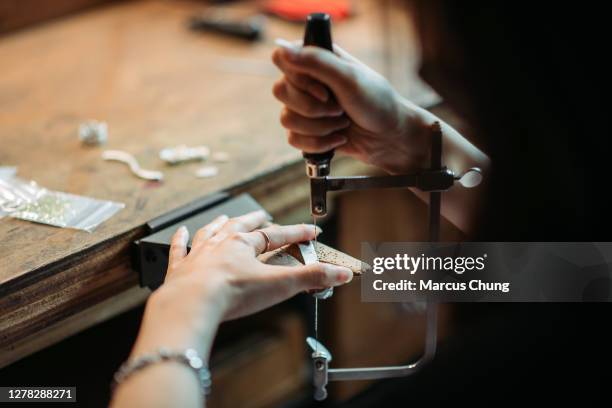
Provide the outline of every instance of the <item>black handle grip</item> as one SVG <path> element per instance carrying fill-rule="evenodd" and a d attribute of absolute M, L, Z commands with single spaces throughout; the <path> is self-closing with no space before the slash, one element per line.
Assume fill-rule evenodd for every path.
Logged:
<path fill-rule="evenodd" d="M 331 17 L 325 13 L 313 13 L 308 16 L 303 43 L 306 46 L 315 46 L 326 49 L 333 52 L 333 44 L 331 36 Z M 306 160 L 314 162 L 330 162 L 334 155 L 334 150 L 321 153 L 303 153 L 303 156 Z"/>

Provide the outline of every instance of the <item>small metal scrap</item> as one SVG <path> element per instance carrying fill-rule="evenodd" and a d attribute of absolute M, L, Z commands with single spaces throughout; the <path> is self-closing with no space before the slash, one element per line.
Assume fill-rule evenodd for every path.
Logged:
<path fill-rule="evenodd" d="M 157 181 L 161 181 L 163 178 L 163 173 L 159 171 L 149 170 L 142 169 L 137 161 L 133 155 L 124 151 L 116 150 L 108 150 L 103 152 L 102 157 L 104 160 L 111 161 L 116 161 L 124 163 L 128 165 L 133 174 L 140 178 L 147 180 Z"/>
<path fill-rule="evenodd" d="M 175 147 L 162 149 L 159 154 L 160 159 L 172 165 L 182 163 L 189 161 L 199 161 L 207 159 L 210 154 L 210 149 L 206 146 L 201 146 L 189 147 L 185 145 L 180 145 Z"/>
<path fill-rule="evenodd" d="M 218 167 L 214 166 L 204 166 L 197 170 L 196 175 L 199 178 L 207 178 L 216 176 L 218 173 Z"/>
<path fill-rule="evenodd" d="M 84 122 L 79 125 L 79 138 L 83 144 L 94 146 L 101 145 L 107 142 L 108 138 L 108 127 L 107 123 L 102 121 L 90 120 L 91 121 Z"/>
<path fill-rule="evenodd" d="M 224 163 L 229 161 L 230 157 L 228 153 L 226 152 L 221 151 L 217 152 L 214 152 L 211 157 L 214 162 L 220 163 Z"/>

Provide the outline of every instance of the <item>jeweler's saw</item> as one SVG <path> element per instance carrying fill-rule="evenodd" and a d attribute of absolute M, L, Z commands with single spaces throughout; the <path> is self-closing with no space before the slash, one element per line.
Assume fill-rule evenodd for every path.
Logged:
<path fill-rule="evenodd" d="M 367 176 L 345 177 L 330 177 L 331 164 L 334 154 L 333 150 L 321 153 L 303 153 L 306 165 L 306 173 L 310 180 L 310 206 L 315 226 L 318 218 L 327 215 L 327 201 L 326 196 L 328 191 L 352 190 L 382 188 L 414 188 L 430 193 L 429 206 L 429 232 L 431 241 L 438 241 L 440 220 L 441 192 L 448 190 L 457 182 L 468 188 L 475 187 L 483 179 L 479 168 L 472 168 L 459 176 L 442 165 L 442 132 L 440 124 L 436 122 L 431 126 L 431 149 L 430 168 L 414 174 L 372 177 Z M 330 381 L 365 380 L 406 376 L 414 373 L 435 354 L 437 329 L 437 306 L 430 303 L 427 307 L 427 329 L 424 355 L 418 361 L 404 366 L 349 368 L 328 368 L 333 355 L 315 338 L 307 338 L 307 344 L 312 349 L 314 394 L 315 400 L 324 400 L 327 396 L 326 385 Z M 321 12 L 309 15 L 304 38 L 304 46 L 317 46 L 333 52 L 330 16 Z M 318 300 L 330 297 L 334 291 L 330 288 L 315 294 L 315 335 L 317 338 Z M 303 259 L 313 260 L 314 256 L 311 243 L 300 247 Z M 314 242 L 315 250 L 318 244 Z"/>

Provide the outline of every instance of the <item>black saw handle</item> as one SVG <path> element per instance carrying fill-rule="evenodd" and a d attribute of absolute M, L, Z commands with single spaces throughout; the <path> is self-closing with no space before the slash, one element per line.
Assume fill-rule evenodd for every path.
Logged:
<path fill-rule="evenodd" d="M 333 44 L 331 36 L 331 17 L 325 13 L 313 13 L 308 16 L 303 43 L 304 46 L 315 46 L 326 49 L 333 52 Z M 329 163 L 334 155 L 334 150 L 330 150 L 322 153 L 303 153 L 303 157 L 308 161 L 314 163 Z"/>

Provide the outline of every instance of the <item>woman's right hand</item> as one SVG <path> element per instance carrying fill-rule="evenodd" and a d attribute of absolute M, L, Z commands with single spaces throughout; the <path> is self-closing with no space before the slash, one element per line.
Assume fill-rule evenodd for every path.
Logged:
<path fill-rule="evenodd" d="M 305 152 L 314 153 L 335 149 L 392 173 L 404 173 L 423 167 L 429 155 L 429 126 L 431 122 L 423 110 L 401 97 L 393 88 L 386 79 L 337 46 L 334 53 L 324 49 L 310 46 L 303 47 L 289 43 L 274 51 L 272 59 L 284 75 L 274 86 L 273 93 L 285 106 L 281 114 L 281 123 L 288 131 L 288 140 L 291 145 Z"/>

